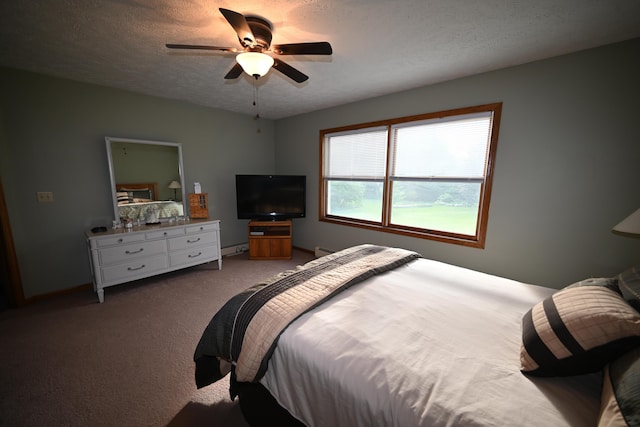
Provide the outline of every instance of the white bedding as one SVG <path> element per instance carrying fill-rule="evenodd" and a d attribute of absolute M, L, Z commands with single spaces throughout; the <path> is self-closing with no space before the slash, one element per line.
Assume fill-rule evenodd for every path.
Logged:
<path fill-rule="evenodd" d="M 281 336 L 262 383 L 281 404 L 308 426 L 431 426 L 595 426 L 600 402 L 601 373 L 560 378 L 530 378 L 519 372 L 519 357 L 522 315 L 533 305 L 552 293 L 551 289 L 526 284 L 430 260 L 420 259 L 354 286 L 295 321 Z"/>

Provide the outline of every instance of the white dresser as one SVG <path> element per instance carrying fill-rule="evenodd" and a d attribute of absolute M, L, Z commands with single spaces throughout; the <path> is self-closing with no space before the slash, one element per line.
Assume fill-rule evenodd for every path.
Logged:
<path fill-rule="evenodd" d="M 222 269 L 222 258 L 220 246 L 220 220 L 193 220 L 186 223 L 164 223 L 160 225 L 135 227 L 129 231 L 125 229 L 110 230 L 100 233 L 86 232 L 94 288 L 100 303 L 104 302 L 104 288 L 123 283 L 217 260 L 219 269 Z"/>

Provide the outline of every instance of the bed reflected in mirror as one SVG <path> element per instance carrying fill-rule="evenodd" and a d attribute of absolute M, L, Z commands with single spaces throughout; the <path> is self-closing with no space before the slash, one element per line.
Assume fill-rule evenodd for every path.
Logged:
<path fill-rule="evenodd" d="M 111 188 L 115 220 L 121 222 L 130 222 L 138 224 L 155 224 L 186 215 L 182 153 L 180 143 L 105 137 L 110 172 Z M 176 189 L 176 182 L 180 187 Z"/>

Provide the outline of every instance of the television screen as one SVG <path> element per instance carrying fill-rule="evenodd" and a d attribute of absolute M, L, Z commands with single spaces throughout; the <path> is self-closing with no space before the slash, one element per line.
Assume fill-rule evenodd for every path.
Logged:
<path fill-rule="evenodd" d="M 306 217 L 306 176 L 290 175 L 236 175 L 236 194 L 238 219 L 268 220 L 283 220 L 293 218 Z"/>

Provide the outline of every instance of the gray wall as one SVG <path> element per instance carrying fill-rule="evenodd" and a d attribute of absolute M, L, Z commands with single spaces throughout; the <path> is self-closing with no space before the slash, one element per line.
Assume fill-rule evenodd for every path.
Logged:
<path fill-rule="evenodd" d="M 611 228 L 640 206 L 640 141 L 638 129 L 640 90 L 640 39 L 369 100 L 276 121 L 276 159 L 278 172 L 307 174 L 309 191 L 307 218 L 294 220 L 294 245 L 307 248 L 319 245 L 333 250 L 366 242 L 406 247 L 418 251 L 427 257 L 527 282 L 558 288 L 574 281 L 593 276 L 609 276 L 640 262 L 640 240 L 612 234 Z M 498 145 L 486 246 L 483 250 L 318 222 L 319 130 L 333 127 L 488 103 L 503 101 L 503 113 Z"/>
<path fill-rule="evenodd" d="M 108 136 L 178 142 L 183 143 L 186 192 L 193 192 L 193 181 L 200 181 L 204 193 L 209 193 L 210 217 L 222 220 L 222 247 L 247 241 L 246 221 L 237 221 L 235 210 L 235 173 L 274 173 L 274 126 L 272 121 L 262 120 L 258 134 L 253 117 L 195 106 L 189 104 L 19 71 L 0 67 L 0 154 L 0 170 L 26 298 L 90 283 L 91 279 L 83 232 L 96 225 L 110 225 L 113 218 L 108 169 L 104 137 Z M 36 203 L 37 191 L 50 191 L 54 193 L 54 204 Z"/>
<path fill-rule="evenodd" d="M 262 119 L 260 134 L 252 117 L 92 85 L 0 68 L 0 169 L 26 297 L 57 291 L 91 282 L 83 230 L 112 222 L 112 214 L 104 136 L 182 142 L 187 192 L 197 180 L 209 194 L 211 217 L 222 219 L 222 246 L 246 242 L 246 222 L 235 219 L 234 174 L 283 172 L 308 175 L 308 218 L 294 220 L 294 245 L 309 249 L 317 245 L 337 250 L 363 241 L 411 248 L 428 257 L 532 283 L 556 287 L 590 276 L 609 276 L 640 261 L 640 240 L 611 234 L 611 227 L 640 206 L 640 143 L 637 130 L 640 64 L 640 40 L 619 44 L 387 96 L 273 122 Z M 482 250 L 318 222 L 319 129 L 486 103 L 504 102 L 486 247 Z M 56 200 L 51 204 L 37 204 L 36 191 L 52 191 Z"/>

